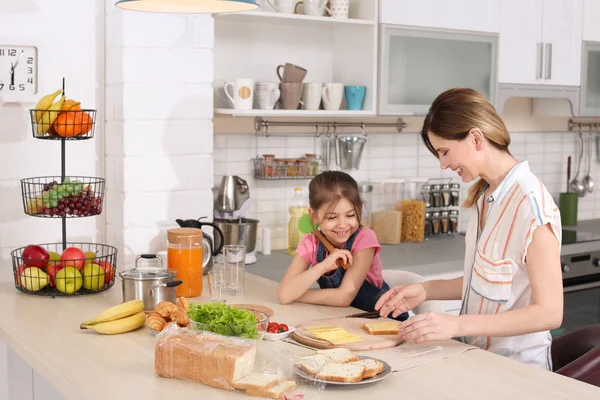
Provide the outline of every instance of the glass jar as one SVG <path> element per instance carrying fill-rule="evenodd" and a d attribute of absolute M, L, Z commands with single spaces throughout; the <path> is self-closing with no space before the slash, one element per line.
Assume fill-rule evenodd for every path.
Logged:
<path fill-rule="evenodd" d="M 451 210 L 450 213 L 449 217 L 450 221 L 450 232 L 453 233 L 458 233 L 458 219 L 459 211 L 457 210 Z"/>
<path fill-rule="evenodd" d="M 388 179 L 383 182 L 384 198 L 384 205 L 386 210 L 394 210 L 397 204 L 404 199 L 404 191 L 405 179 Z"/>
<path fill-rule="evenodd" d="M 167 231 L 167 255 L 168 269 L 173 270 L 177 272 L 176 279 L 184 282 L 176 288 L 176 297 L 196 297 L 202 294 L 203 271 L 202 267 L 203 257 L 203 250 L 202 246 L 203 234 L 201 229 L 193 228 L 175 228 Z"/>
<path fill-rule="evenodd" d="M 432 235 L 432 228 L 431 213 L 427 212 L 425 214 L 424 237 L 428 237 Z"/>
<path fill-rule="evenodd" d="M 308 168 L 309 162 L 307 159 L 299 159 L 297 160 L 298 168 L 298 176 L 301 177 L 305 177 L 309 176 Z"/>
<path fill-rule="evenodd" d="M 370 227 L 371 225 L 372 206 L 373 196 L 373 185 L 367 182 L 359 184 L 359 191 L 361 200 L 363 204 L 362 210 L 361 221 L 360 221 L 363 226 Z"/>
<path fill-rule="evenodd" d="M 451 206 L 460 206 L 459 202 L 460 184 L 456 183 L 450 184 L 450 188 Z"/>
<path fill-rule="evenodd" d="M 441 186 L 437 184 L 431 186 L 431 206 L 435 208 L 440 208 L 442 203 L 441 198 Z"/>
<path fill-rule="evenodd" d="M 265 178 L 273 178 L 277 176 L 276 168 L 275 159 L 273 154 L 263 154 L 263 162 L 261 170 L 262 170 L 262 176 Z"/>
<path fill-rule="evenodd" d="M 288 160 L 286 161 L 287 165 L 287 177 L 297 177 L 298 175 L 298 164 L 296 160 Z"/>
<path fill-rule="evenodd" d="M 405 194 L 404 192 L 403 200 L 422 200 L 421 194 L 423 185 L 427 184 L 428 180 L 427 178 L 422 178 L 416 177 L 418 178 L 412 178 L 407 180 L 404 184 L 404 188 Z"/>
<path fill-rule="evenodd" d="M 440 222 L 441 234 L 446 234 L 450 233 L 450 224 L 449 215 L 448 211 L 442 211 L 441 213 Z"/>
<path fill-rule="evenodd" d="M 449 207 L 451 204 L 451 196 L 450 185 L 448 184 L 443 184 L 441 187 L 441 199 L 442 207 Z"/>
<path fill-rule="evenodd" d="M 428 208 L 432 207 L 432 201 L 431 197 L 432 195 L 431 190 L 431 186 L 427 184 L 426 184 L 421 187 L 421 193 L 422 197 L 425 202 L 426 206 L 426 208 Z"/>
<path fill-rule="evenodd" d="M 319 162 L 318 162 L 316 154 L 305 154 L 306 158 L 308 161 L 308 175 L 310 176 L 314 176 L 318 175 L 319 171 Z"/>
<path fill-rule="evenodd" d="M 280 178 L 284 178 L 287 177 L 287 165 L 286 160 L 282 159 L 275 159 L 276 171 L 276 176 Z"/>
<path fill-rule="evenodd" d="M 439 235 L 441 231 L 441 227 L 440 214 L 439 212 L 434 212 L 431 214 L 432 228 L 432 235 Z"/>

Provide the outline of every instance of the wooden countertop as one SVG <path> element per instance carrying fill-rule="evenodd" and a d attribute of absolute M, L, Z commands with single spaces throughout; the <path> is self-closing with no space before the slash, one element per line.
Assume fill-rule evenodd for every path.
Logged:
<path fill-rule="evenodd" d="M 53 298 L 28 295 L 18 292 L 11 283 L 0 284 L 0 338 L 68 399 L 77 400 L 96 399 L 126 399 L 165 400 L 249 398 L 245 395 L 212 388 L 201 384 L 174 379 L 157 378 L 154 372 L 154 335 L 145 327 L 134 332 L 112 336 L 101 335 L 79 329 L 79 324 L 107 308 L 121 302 L 121 288 L 118 279 L 114 287 L 96 295 L 61 298 Z M 324 399 L 364 399 L 366 395 L 386 399 L 398 398 L 417 399 L 567 399 L 600 397 L 600 389 L 589 385 L 481 350 L 477 349 L 427 365 L 394 373 L 385 380 L 373 384 L 356 386 L 351 389 L 327 388 L 318 397 Z M 276 283 L 252 274 L 246 274 L 246 296 L 228 299 L 228 303 L 257 303 L 271 307 L 275 313 L 274 320 L 294 324 L 308 320 L 351 314 L 355 309 L 295 304 L 284 306 L 278 304 L 276 297 Z M 287 346 L 293 351 L 303 348 L 278 342 L 277 346 Z M 208 300 L 205 295 L 195 300 L 202 301 Z"/>

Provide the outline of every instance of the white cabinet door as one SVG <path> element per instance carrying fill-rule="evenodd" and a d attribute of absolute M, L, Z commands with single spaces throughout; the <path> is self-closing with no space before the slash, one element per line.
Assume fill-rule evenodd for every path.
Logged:
<path fill-rule="evenodd" d="M 497 10 L 499 0 L 449 0 L 382 0 L 380 10 L 380 22 L 386 24 L 439 28 L 497 33 L 499 20 Z"/>
<path fill-rule="evenodd" d="M 562 85 L 579 86 L 581 81 L 581 61 L 583 21 L 583 0 L 544 0 L 543 12 L 544 72 L 544 81 L 549 84 L 556 85 Z"/>
<path fill-rule="evenodd" d="M 501 0 L 499 8 L 500 22 L 498 83 L 537 84 L 542 83 L 542 20 L 543 16 L 542 9 L 543 0 Z"/>
<path fill-rule="evenodd" d="M 600 42 L 600 23 L 598 23 L 598 18 L 600 15 L 600 1 L 596 0 L 584 0 L 583 23 L 583 40 L 588 41 L 595 41 Z"/>

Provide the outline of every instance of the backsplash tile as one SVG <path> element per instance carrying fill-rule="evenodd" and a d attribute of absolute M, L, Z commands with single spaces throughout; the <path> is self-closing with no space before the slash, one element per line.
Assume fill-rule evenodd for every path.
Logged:
<path fill-rule="evenodd" d="M 251 159 L 264 154 L 274 154 L 278 157 L 301 157 L 308 153 L 321 154 L 321 141 L 308 134 L 291 137 L 256 137 L 250 134 L 216 134 L 214 141 L 214 183 L 218 186 L 224 174 L 236 174 L 248 181 L 252 203 L 252 217 L 260 220 L 259 230 L 266 226 L 271 229 L 272 249 L 285 249 L 287 245 L 286 239 L 288 214 L 287 205 L 295 187 L 302 187 L 304 195 L 308 195 L 308 179 L 288 181 L 262 181 L 253 179 Z M 419 133 L 374 133 L 368 135 L 359 170 L 347 171 L 358 181 L 381 181 L 386 179 L 419 177 L 436 178 L 451 178 L 455 182 L 461 182 L 452 170 L 440 170 L 438 160 L 423 146 Z M 558 204 L 558 194 L 566 189 L 566 182 L 567 156 L 572 155 L 572 178 L 577 170 L 578 150 L 578 135 L 572 132 L 558 133 L 511 133 L 510 151 L 517 159 L 529 161 L 531 169 L 543 181 Z M 598 191 L 579 199 L 579 220 L 600 218 L 600 195 Z M 600 179 L 600 162 L 596 160 L 596 152 L 594 150 L 590 176 Z M 459 230 L 464 230 L 467 222 L 466 213 L 460 213 Z M 580 178 L 587 174 L 587 162 L 584 156 L 581 167 Z M 461 184 L 461 200 L 466 197 L 469 185 Z M 261 237 L 259 233 L 257 249 L 262 249 Z M 330 169 L 337 169 L 333 159 Z"/>

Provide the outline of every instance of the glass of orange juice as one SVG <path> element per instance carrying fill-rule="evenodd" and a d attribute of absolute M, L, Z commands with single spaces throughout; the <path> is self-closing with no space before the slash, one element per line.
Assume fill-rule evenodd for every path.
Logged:
<path fill-rule="evenodd" d="M 176 228 L 167 231 L 168 244 L 167 255 L 168 268 L 177 271 L 177 279 L 184 282 L 177 287 L 176 293 L 177 297 L 196 297 L 202 295 L 202 289 L 203 273 L 202 269 L 203 253 L 202 245 L 203 235 L 201 229 L 193 228 Z"/>

